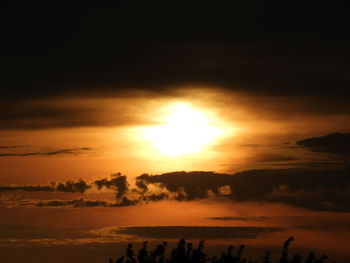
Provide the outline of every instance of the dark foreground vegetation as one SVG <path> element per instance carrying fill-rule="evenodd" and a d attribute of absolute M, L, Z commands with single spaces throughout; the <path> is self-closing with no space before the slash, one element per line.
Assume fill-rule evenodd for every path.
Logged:
<path fill-rule="evenodd" d="M 330 261 L 326 255 L 317 256 L 311 251 L 304 259 L 301 254 L 295 254 L 290 256 L 288 251 L 290 244 L 294 239 L 292 236 L 283 243 L 283 247 L 280 256 L 279 260 L 273 262 L 270 258 L 270 252 L 268 251 L 263 255 L 259 261 L 254 260 L 254 261 L 245 258 L 243 254 L 245 245 L 241 245 L 236 249 L 231 244 L 227 249 L 227 251 L 223 252 L 220 257 L 208 257 L 204 250 L 204 240 L 201 240 L 197 248 L 193 248 L 193 244 L 184 239 L 180 239 L 176 248 L 172 249 L 169 257 L 166 257 L 167 242 L 157 245 L 155 249 L 149 250 L 147 241 L 143 242 L 143 246 L 136 255 L 133 249 L 133 245 L 128 243 L 125 255 L 118 258 L 117 260 L 109 259 L 109 263 L 208 263 L 206 262 L 215 263 L 327 263 L 336 263 L 336 261 Z"/>

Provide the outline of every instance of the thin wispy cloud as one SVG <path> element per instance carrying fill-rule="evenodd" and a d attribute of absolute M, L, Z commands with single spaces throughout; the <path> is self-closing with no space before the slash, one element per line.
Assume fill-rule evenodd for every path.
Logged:
<path fill-rule="evenodd" d="M 74 147 L 76 148 L 57 149 L 59 150 L 44 152 L 39 152 L 41 151 L 35 152 L 6 152 L 0 153 L 0 157 L 19 157 L 38 156 L 48 156 L 67 155 L 79 155 L 86 154 L 92 151 L 92 148 L 86 147 Z M 2 148 L 5 149 L 10 149 L 8 148 Z"/>
<path fill-rule="evenodd" d="M 21 148 L 28 147 L 28 145 L 0 145 L 0 150 L 7 149 L 16 149 Z"/>
<path fill-rule="evenodd" d="M 275 232 L 279 232 L 284 230 L 283 228 L 269 227 L 232 227 L 210 226 L 135 226 L 133 227 L 121 227 L 111 231 L 112 233 L 119 234 L 124 234 L 134 236 L 141 238 L 156 238 L 160 239 L 171 238 L 186 237 L 190 239 L 226 239 L 255 238 L 259 236 L 267 235 L 272 234 Z"/>
<path fill-rule="evenodd" d="M 251 217 L 242 217 L 236 216 L 238 217 L 232 216 L 227 216 L 223 217 L 213 217 L 207 218 L 212 220 L 227 221 L 263 221 L 269 218 L 270 217 L 265 216 Z"/>
<path fill-rule="evenodd" d="M 48 191 L 50 192 L 55 191 L 60 192 L 79 193 L 83 193 L 87 190 L 93 186 L 87 183 L 82 179 L 79 180 L 75 181 L 67 181 L 63 183 L 59 182 L 52 182 L 51 185 L 14 185 L 0 186 L 0 192 L 9 191 L 13 192 L 14 191 L 26 191 L 30 192 L 41 191 Z"/>

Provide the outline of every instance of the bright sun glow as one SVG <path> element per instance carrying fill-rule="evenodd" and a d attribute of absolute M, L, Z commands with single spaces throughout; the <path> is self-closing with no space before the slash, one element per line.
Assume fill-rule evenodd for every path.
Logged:
<path fill-rule="evenodd" d="M 187 154 L 191 154 L 200 152 L 206 146 L 222 134 L 222 129 L 219 128 L 212 125 L 213 117 L 208 113 L 195 109 L 188 104 L 182 103 L 176 103 L 164 108 L 165 114 L 161 121 L 162 121 L 163 125 L 155 126 L 149 128 L 145 130 L 145 136 L 148 140 L 152 141 L 155 147 L 163 154 L 171 156 L 177 156 Z"/>

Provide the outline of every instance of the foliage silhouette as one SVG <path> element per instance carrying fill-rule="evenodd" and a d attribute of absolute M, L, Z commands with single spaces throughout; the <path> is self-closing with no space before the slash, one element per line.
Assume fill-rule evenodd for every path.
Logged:
<path fill-rule="evenodd" d="M 155 250 L 149 251 L 148 248 L 148 241 L 144 241 L 142 246 L 136 258 L 135 255 L 132 244 L 128 244 L 125 255 L 120 257 L 115 261 L 110 258 L 108 263 L 185 263 L 259 263 L 261 262 L 248 260 L 248 259 L 242 256 L 245 248 L 243 244 L 239 246 L 235 254 L 233 245 L 228 246 L 227 251 L 221 254 L 220 259 L 215 256 L 210 258 L 204 251 L 205 240 L 200 241 L 197 248 L 193 250 L 193 244 L 182 238 L 179 241 L 176 248 L 172 249 L 170 253 L 170 257 L 166 258 L 165 254 L 167 246 L 167 242 L 164 242 L 156 246 Z M 289 237 L 283 244 L 281 255 L 278 263 L 326 263 L 324 262 L 336 263 L 336 261 L 329 261 L 328 257 L 323 255 L 318 258 L 314 252 L 310 252 L 304 261 L 301 254 L 296 254 L 289 260 L 289 249 L 291 242 L 294 241 L 294 237 Z M 267 250 L 262 258 L 261 263 L 275 263 L 271 259 L 271 252 Z"/>

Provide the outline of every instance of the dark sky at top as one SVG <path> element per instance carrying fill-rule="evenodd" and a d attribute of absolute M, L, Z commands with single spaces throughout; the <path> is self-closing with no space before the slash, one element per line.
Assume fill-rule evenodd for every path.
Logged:
<path fill-rule="evenodd" d="M 349 64 L 350 53 L 348 41 L 349 12 L 342 1 L 332 2 L 332 6 L 319 4 L 305 5 L 291 1 L 268 1 L 263 4 L 258 1 L 238 1 L 232 6 L 217 3 L 194 5 L 167 2 L 166 4 L 138 3 L 131 1 L 117 1 L 113 4 L 74 4 L 57 1 L 41 4 L 28 1 L 8 1 L 1 5 L 0 21 L 1 29 L 1 100 L 8 102 L 54 96 L 85 95 L 100 96 L 118 94 L 135 89 L 143 89 L 159 92 L 169 92 L 173 86 L 194 84 L 215 85 L 228 89 L 239 90 L 254 94 L 320 96 L 348 102 Z"/>

